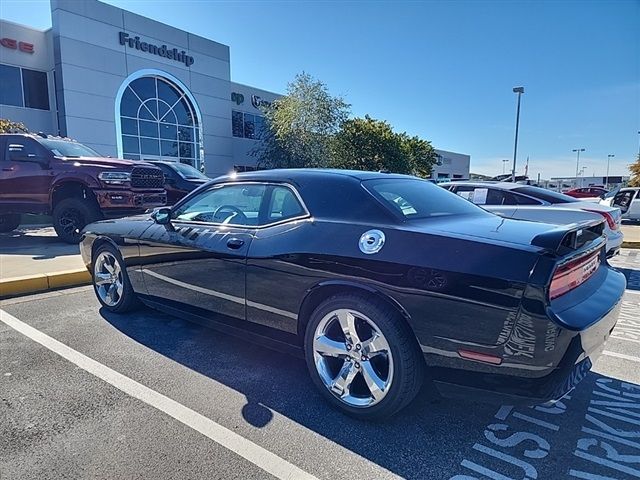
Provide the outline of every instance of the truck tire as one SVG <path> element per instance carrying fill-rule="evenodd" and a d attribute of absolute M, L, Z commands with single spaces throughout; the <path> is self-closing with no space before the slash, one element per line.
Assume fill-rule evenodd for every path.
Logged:
<path fill-rule="evenodd" d="M 16 229 L 20 225 L 21 217 L 19 214 L 4 214 L 0 216 L 0 233 L 7 233 L 12 231 Z"/>
<path fill-rule="evenodd" d="M 81 238 L 81 230 L 88 224 L 101 218 L 101 213 L 97 206 L 89 200 L 74 198 L 66 198 L 57 203 L 53 210 L 53 226 L 59 238 L 66 243 L 77 244 Z"/>

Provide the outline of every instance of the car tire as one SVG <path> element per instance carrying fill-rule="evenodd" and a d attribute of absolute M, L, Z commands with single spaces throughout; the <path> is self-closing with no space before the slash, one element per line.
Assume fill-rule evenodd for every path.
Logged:
<path fill-rule="evenodd" d="M 18 214 L 4 214 L 0 216 L 0 233 L 7 233 L 17 229 L 20 224 L 21 220 L 21 216 Z"/>
<path fill-rule="evenodd" d="M 59 238 L 66 243 L 77 244 L 81 239 L 81 230 L 88 224 L 101 218 L 101 213 L 97 206 L 90 200 L 86 200 L 75 198 L 66 198 L 57 203 L 53 210 L 53 226 Z"/>
<path fill-rule="evenodd" d="M 304 342 L 305 358 L 313 382 L 332 406 L 353 417 L 366 420 L 380 420 L 393 415 L 408 405 L 415 398 L 425 378 L 425 362 L 413 333 L 403 317 L 389 305 L 376 299 L 352 295 L 333 296 L 320 304 L 311 315 L 306 331 Z M 350 325 L 346 334 L 343 328 L 345 324 Z"/>
<path fill-rule="evenodd" d="M 99 301 L 104 308 L 115 313 L 125 313 L 136 309 L 139 305 L 139 301 L 133 289 L 126 271 L 125 265 L 121 255 L 117 249 L 109 244 L 105 243 L 96 249 L 92 261 L 92 281 L 95 293 Z"/>

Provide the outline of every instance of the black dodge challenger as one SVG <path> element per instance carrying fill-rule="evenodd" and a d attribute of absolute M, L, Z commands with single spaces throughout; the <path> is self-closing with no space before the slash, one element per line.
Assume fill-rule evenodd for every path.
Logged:
<path fill-rule="evenodd" d="M 131 218 L 93 223 L 86 227 L 80 249 L 102 306 L 113 312 L 127 312 L 139 302 L 274 347 L 304 355 L 314 383 L 330 403 L 359 418 L 378 418 L 394 414 L 413 400 L 426 378 L 444 396 L 462 396 L 521 404 L 545 403 L 564 396 L 586 375 L 615 325 L 626 278 L 607 264 L 602 224 L 597 221 L 560 227 L 500 218 L 431 183 L 409 176 L 367 172 L 300 169 L 261 171 L 221 177 L 198 188 L 174 206 Z"/>

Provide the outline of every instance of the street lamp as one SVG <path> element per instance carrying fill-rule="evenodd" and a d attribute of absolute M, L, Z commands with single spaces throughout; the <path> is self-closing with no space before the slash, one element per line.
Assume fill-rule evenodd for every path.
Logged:
<path fill-rule="evenodd" d="M 502 161 L 503 167 L 503 174 L 505 174 L 506 170 L 506 164 L 511 160 L 507 159 L 503 159 Z"/>
<path fill-rule="evenodd" d="M 517 87 L 513 87 L 513 92 L 517 94 L 517 101 L 516 124 L 515 132 L 514 151 L 513 159 L 512 176 L 512 182 L 516 183 L 515 182 L 516 172 L 516 160 L 517 154 L 518 136 L 519 124 L 520 108 L 521 96 L 524 92 L 524 87 L 521 86 Z"/>
<path fill-rule="evenodd" d="M 610 162 L 611 158 L 615 157 L 615 155 L 613 154 L 608 154 L 607 157 L 607 164 L 606 177 L 606 181 L 605 188 L 608 189 L 609 171 Z"/>
<path fill-rule="evenodd" d="M 572 152 L 577 152 L 576 174 L 576 185 L 577 187 L 577 183 L 579 174 L 579 164 L 580 152 L 584 152 L 586 150 L 583 148 L 579 148 L 577 149 L 573 149 Z"/>

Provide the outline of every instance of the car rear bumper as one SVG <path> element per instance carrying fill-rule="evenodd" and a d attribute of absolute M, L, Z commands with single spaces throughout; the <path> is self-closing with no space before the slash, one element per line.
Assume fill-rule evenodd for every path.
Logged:
<path fill-rule="evenodd" d="M 139 212 L 143 212 L 147 209 L 166 205 L 167 198 L 165 190 L 149 191 L 115 190 L 96 190 L 95 193 L 97 201 L 105 217 L 109 218 L 123 215 L 130 215 Z"/>
<path fill-rule="evenodd" d="M 606 229 L 607 241 L 606 245 L 607 253 L 607 258 L 610 258 L 614 256 L 619 253 L 622 244 L 624 239 L 623 235 L 620 229 L 614 230 Z"/>
<path fill-rule="evenodd" d="M 507 359 L 499 366 L 481 364 L 474 362 L 473 368 L 436 368 L 432 371 L 434 383 L 441 394 L 446 397 L 461 398 L 518 405 L 535 405 L 557 400 L 571 391 L 587 374 L 604 349 L 605 343 L 616 324 L 626 283 L 623 275 L 610 268 L 603 268 L 594 291 L 588 291 L 580 301 L 567 308 L 560 304 L 553 305 L 548 311 L 548 319 L 540 318 L 538 322 L 554 326 L 553 335 L 536 334 L 532 358 L 525 363 L 509 363 Z"/>

